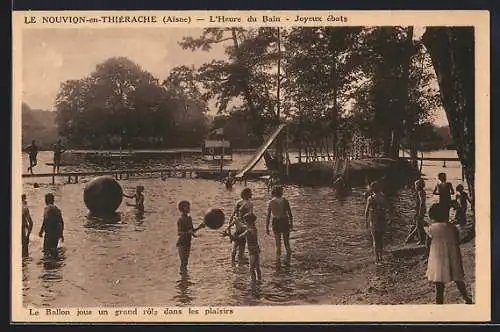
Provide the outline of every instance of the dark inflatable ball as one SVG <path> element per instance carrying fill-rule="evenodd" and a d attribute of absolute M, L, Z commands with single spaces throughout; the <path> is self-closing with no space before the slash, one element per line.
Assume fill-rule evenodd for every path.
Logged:
<path fill-rule="evenodd" d="M 107 176 L 102 176 L 94 179 L 87 184 L 84 190 L 84 201 L 91 214 L 98 217 L 113 215 L 122 202 L 123 195 L 123 191 L 120 185 L 113 177 Z"/>
<path fill-rule="evenodd" d="M 215 208 L 207 211 L 204 218 L 204 222 L 208 228 L 214 229 L 218 229 L 224 224 L 225 218 L 224 212 L 221 209 Z"/>

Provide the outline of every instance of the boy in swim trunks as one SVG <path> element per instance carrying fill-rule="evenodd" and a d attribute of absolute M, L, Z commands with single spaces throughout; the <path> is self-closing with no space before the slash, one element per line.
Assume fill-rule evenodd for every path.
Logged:
<path fill-rule="evenodd" d="M 187 267 L 190 254 L 192 237 L 196 237 L 195 232 L 199 229 L 204 227 L 204 224 L 200 224 L 196 229 L 194 228 L 191 216 L 189 215 L 190 211 L 190 202 L 185 200 L 178 203 L 178 208 L 181 213 L 181 215 L 177 222 L 177 227 L 178 239 L 176 245 L 177 246 L 180 260 L 180 274 L 187 273 Z"/>
<path fill-rule="evenodd" d="M 22 194 L 22 253 L 23 257 L 29 256 L 28 255 L 28 249 L 29 239 L 33 226 L 33 222 L 27 205 L 26 196 L 25 194 Z"/>
<path fill-rule="evenodd" d="M 283 236 L 283 240 L 287 255 L 288 257 L 291 253 L 289 241 L 289 235 L 291 230 L 293 230 L 293 217 L 288 200 L 283 197 L 283 187 L 279 186 L 273 187 L 272 194 L 273 198 L 268 202 L 268 210 L 266 222 L 266 233 L 269 234 L 269 226 L 272 215 L 272 229 L 275 237 L 276 245 L 276 252 L 277 256 L 281 256 L 281 236 Z"/>
<path fill-rule="evenodd" d="M 64 230 L 64 223 L 60 209 L 54 204 L 55 199 L 53 194 L 49 193 L 45 195 L 45 200 L 46 206 L 44 212 L 43 222 L 39 233 L 39 237 L 44 236 L 44 240 L 43 249 L 45 255 L 53 256 L 57 256 L 57 248 L 59 240 L 64 243 L 64 238 L 63 234 Z"/>
<path fill-rule="evenodd" d="M 144 210 L 144 200 L 145 198 L 143 193 L 144 191 L 144 186 L 140 185 L 139 184 L 136 188 L 136 190 L 135 194 L 131 195 L 129 195 L 123 194 L 124 197 L 133 199 L 134 197 L 136 201 L 135 205 L 131 204 L 128 204 L 128 205 L 136 207 L 138 211 L 143 212 Z"/>
<path fill-rule="evenodd" d="M 253 203 L 250 201 L 252 197 L 252 191 L 248 188 L 244 188 L 242 191 L 240 197 L 242 198 L 236 204 L 232 214 L 230 218 L 230 222 L 224 233 L 229 234 L 234 224 L 236 229 L 234 235 L 233 247 L 231 256 L 232 262 L 235 262 L 236 256 L 237 251 L 238 253 L 238 258 L 241 260 L 244 256 L 246 241 L 245 237 L 239 237 L 246 229 L 246 225 L 242 217 L 243 216 L 250 213 L 253 213 Z"/>
<path fill-rule="evenodd" d="M 255 225 L 256 217 L 253 213 L 248 213 L 242 217 L 247 227 L 245 231 L 237 236 L 238 237 L 234 239 L 241 238 L 245 238 L 248 247 L 249 257 L 249 267 L 251 275 L 252 281 L 261 280 L 260 257 L 260 248 L 258 242 L 258 237 L 257 230 Z"/>

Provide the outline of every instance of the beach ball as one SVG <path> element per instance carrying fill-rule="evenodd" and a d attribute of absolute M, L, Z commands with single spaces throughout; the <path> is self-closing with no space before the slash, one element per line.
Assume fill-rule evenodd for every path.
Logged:
<path fill-rule="evenodd" d="M 220 209 L 216 208 L 215 208 L 208 210 L 204 217 L 204 221 L 207 227 L 208 227 L 212 229 L 218 229 L 224 224 L 225 218 L 224 212 Z"/>
<path fill-rule="evenodd" d="M 123 196 L 123 191 L 119 183 L 111 176 L 100 176 L 87 183 L 87 184 L 84 190 L 84 200 L 85 204 L 91 213 L 92 215 L 100 217 L 114 214 L 116 210 L 121 204 Z"/>

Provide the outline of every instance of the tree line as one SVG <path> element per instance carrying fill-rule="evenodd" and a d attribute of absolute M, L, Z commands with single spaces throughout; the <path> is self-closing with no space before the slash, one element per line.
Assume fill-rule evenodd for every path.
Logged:
<path fill-rule="evenodd" d="M 310 28 L 261 28 L 255 29 L 233 28 L 206 28 L 198 38 L 187 37 L 178 43 L 185 49 L 209 52 L 215 44 L 224 44 L 225 58 L 221 60 L 209 60 L 198 68 L 183 66 L 175 67 L 166 79 L 162 82 L 130 60 L 122 57 L 112 58 L 98 65 L 88 77 L 63 82 L 56 99 L 58 133 L 74 146 L 107 147 L 118 145 L 140 147 L 198 146 L 213 127 L 225 127 L 228 138 L 234 140 L 236 145 L 257 146 L 279 121 L 289 121 L 292 144 L 325 145 L 335 151 L 346 147 L 355 133 L 371 138 L 386 154 L 395 155 L 404 141 L 411 145 L 419 141 L 419 133 L 431 122 L 433 113 L 440 105 L 439 93 L 433 83 L 435 79 L 430 58 L 421 43 L 413 40 L 413 27 L 314 27 Z M 213 119 L 207 115 L 209 102 L 216 104 L 217 114 Z"/>

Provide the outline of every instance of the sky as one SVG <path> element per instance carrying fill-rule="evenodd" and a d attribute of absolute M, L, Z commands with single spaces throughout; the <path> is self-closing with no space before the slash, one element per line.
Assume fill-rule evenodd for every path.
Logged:
<path fill-rule="evenodd" d="M 177 66 L 185 65 L 197 67 L 210 60 L 224 58 L 223 45 L 218 45 L 209 52 L 184 50 L 177 44 L 185 36 L 198 37 L 203 29 L 195 28 L 128 28 L 84 29 L 71 28 L 73 29 L 31 29 L 23 31 L 22 54 L 22 84 L 22 100 L 33 109 L 53 110 L 56 96 L 62 83 L 68 80 L 82 78 L 94 71 L 96 66 L 111 57 L 124 56 L 136 63 L 161 81 L 167 77 L 171 69 Z M 438 125 L 446 125 L 447 121 L 443 110 L 436 114 L 434 122 Z M 415 37 L 420 37 L 424 30 L 420 28 L 415 28 Z"/>

